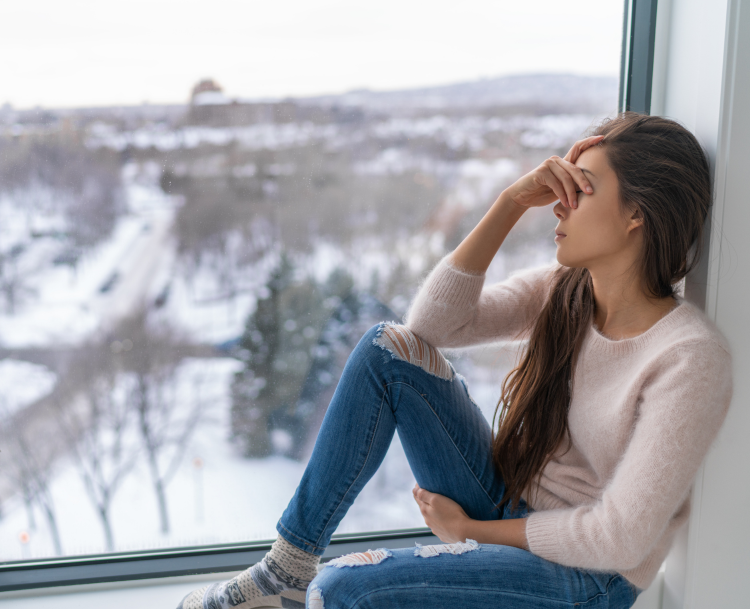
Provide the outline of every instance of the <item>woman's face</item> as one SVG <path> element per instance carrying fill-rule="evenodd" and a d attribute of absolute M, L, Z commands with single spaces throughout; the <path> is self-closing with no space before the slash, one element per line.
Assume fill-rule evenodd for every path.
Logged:
<path fill-rule="evenodd" d="M 628 212 L 624 212 L 619 200 L 619 184 L 615 173 L 609 165 L 603 147 L 595 146 L 586 150 L 580 155 L 575 164 L 582 170 L 589 180 L 593 189 L 593 194 L 578 193 L 578 207 L 573 209 L 564 206 L 559 202 L 552 208 L 559 221 L 556 229 L 557 261 L 566 267 L 586 268 L 617 263 L 632 262 L 640 249 L 640 231 L 634 230 L 642 223 Z"/>

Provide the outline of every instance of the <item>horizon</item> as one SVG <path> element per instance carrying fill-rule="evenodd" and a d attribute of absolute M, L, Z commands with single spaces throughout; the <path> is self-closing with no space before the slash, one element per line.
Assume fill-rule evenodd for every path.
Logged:
<path fill-rule="evenodd" d="M 220 82 L 215 83 L 222 87 L 222 92 L 228 99 L 242 103 L 253 103 L 276 102 L 288 100 L 305 100 L 319 98 L 336 97 L 360 93 L 382 94 L 435 89 L 460 85 L 466 85 L 486 81 L 493 81 L 516 77 L 553 77 L 558 76 L 576 78 L 607 79 L 619 79 L 619 74 L 581 74 L 570 72 L 539 72 L 512 73 L 493 76 L 486 76 L 478 78 L 398 88 L 380 89 L 362 87 L 336 92 L 323 92 L 306 95 L 291 95 L 271 97 L 249 97 L 232 94 L 226 91 Z M 96 105 L 48 106 L 41 105 L 26 107 L 18 107 L 8 102 L 0 102 L 0 112 L 8 107 L 11 111 L 26 112 L 37 110 L 54 111 L 119 108 L 185 106 L 190 104 L 190 90 L 183 101 L 172 101 L 156 102 L 144 101 L 139 103 Z M 211 77 L 207 76 L 197 80 L 194 85 L 200 81 Z"/>

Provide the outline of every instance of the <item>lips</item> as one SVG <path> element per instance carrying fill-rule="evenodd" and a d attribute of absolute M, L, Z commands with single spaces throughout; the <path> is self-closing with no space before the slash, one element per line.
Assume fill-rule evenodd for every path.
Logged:
<path fill-rule="evenodd" d="M 555 232 L 556 236 L 564 237 L 567 236 L 565 233 L 556 230 Z"/>

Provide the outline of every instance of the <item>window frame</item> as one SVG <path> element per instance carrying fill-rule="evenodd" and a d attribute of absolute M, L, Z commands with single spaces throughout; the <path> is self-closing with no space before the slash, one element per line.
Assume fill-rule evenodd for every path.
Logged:
<path fill-rule="evenodd" d="M 658 0 L 625 0 L 624 7 L 619 99 L 619 111 L 632 111 L 649 114 L 651 106 Z"/>
<path fill-rule="evenodd" d="M 271 547 L 272 540 L 254 542 L 177 548 L 136 552 L 104 554 L 0 563 L 0 593 L 40 588 L 151 579 L 167 577 L 238 571 L 260 560 Z M 651 102 L 657 0 L 624 0 L 623 32 L 618 109 L 649 113 Z M 323 556 L 324 561 L 349 552 L 364 551 L 376 543 L 388 542 L 391 547 L 409 547 L 416 543 L 434 543 L 438 540 L 427 527 L 352 534 L 334 534 L 330 545 Z"/>
<path fill-rule="evenodd" d="M 5 562 L 0 567 L 0 593 L 39 588 L 137 580 L 212 573 L 223 573 L 245 569 L 248 565 L 260 561 L 271 548 L 272 539 L 257 542 L 222 544 L 132 552 L 77 556 L 38 560 Z M 387 543 L 391 548 L 410 547 L 416 543 L 440 543 L 428 528 L 414 528 L 385 531 L 348 534 L 334 534 L 330 544 L 322 558 L 324 562 L 346 553 L 366 550 L 373 544 Z"/>

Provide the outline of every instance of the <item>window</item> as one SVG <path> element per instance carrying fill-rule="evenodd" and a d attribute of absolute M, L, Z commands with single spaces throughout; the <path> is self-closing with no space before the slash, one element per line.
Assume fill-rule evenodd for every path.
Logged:
<path fill-rule="evenodd" d="M 622 5 L 582 0 L 565 5 L 543 0 L 508 6 L 472 0 L 453 7 L 414 1 L 367 6 L 343 2 L 213 3 L 210 8 L 169 3 L 51 3 L 35 0 L 12 9 L 18 27 L 0 45 L 14 58 L 0 110 L 0 359 L 2 470 L 0 478 L 0 562 L 266 540 L 275 537 L 275 523 L 295 489 L 345 359 L 363 332 L 380 319 L 400 319 L 425 273 L 469 232 L 503 188 L 551 154 L 562 154 L 592 123 L 617 110 Z M 396 437 L 384 464 L 342 522 L 339 532 L 356 534 L 425 526 L 409 492 L 414 482 Z M 489 269 L 487 282 L 500 280 L 513 270 L 552 261 L 554 216 L 546 207 L 524 216 Z M 499 347 L 449 354 L 490 420 L 513 352 Z M 32 15 L 48 15 L 42 25 Z"/>

